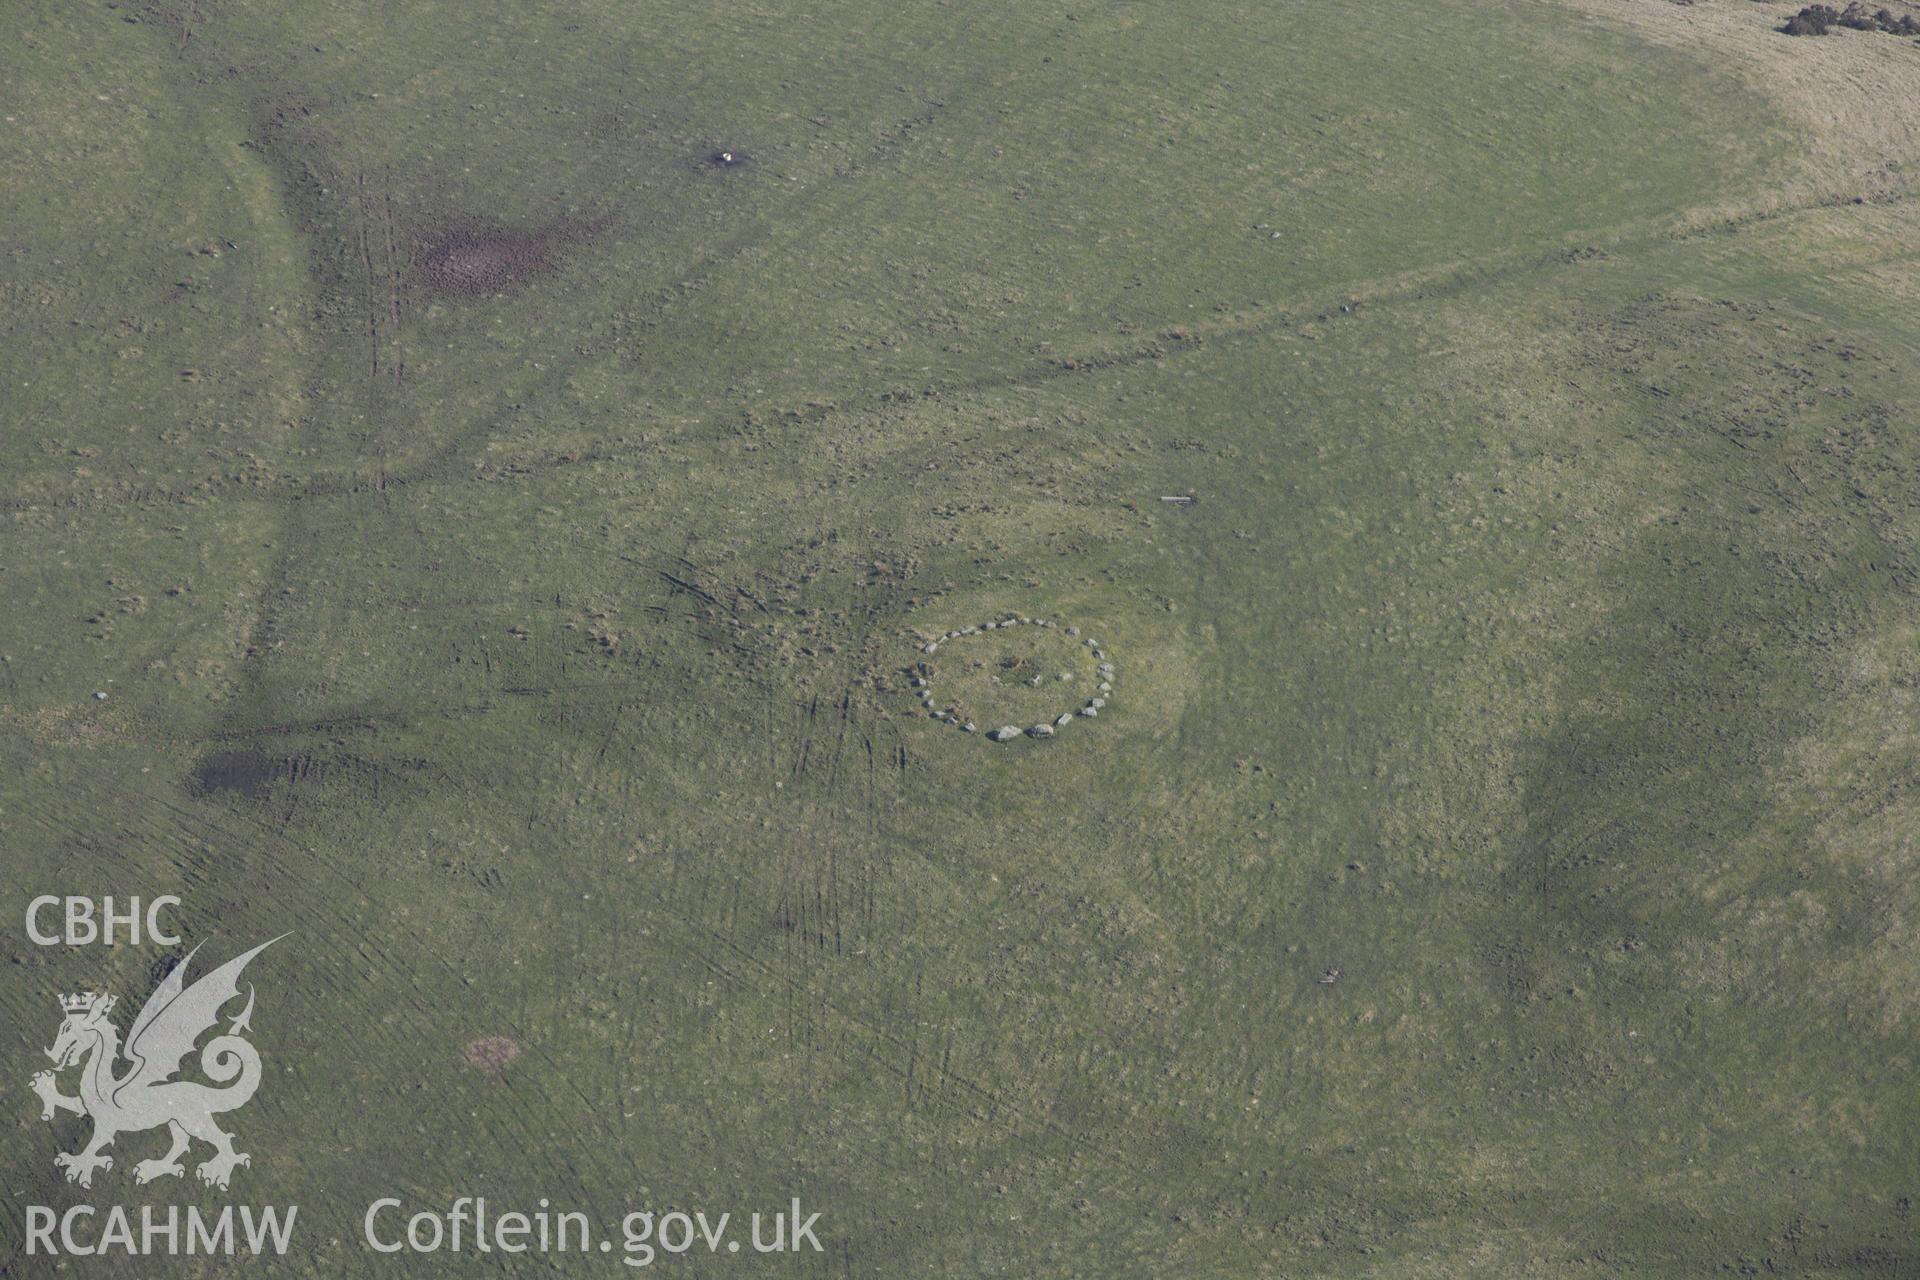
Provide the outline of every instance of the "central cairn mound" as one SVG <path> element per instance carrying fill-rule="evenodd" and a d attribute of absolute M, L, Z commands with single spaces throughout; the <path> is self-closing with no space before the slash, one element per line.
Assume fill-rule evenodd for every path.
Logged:
<path fill-rule="evenodd" d="M 1098 641 L 1051 619 L 1005 614 L 978 624 L 952 629 L 921 644 L 922 657 L 907 670 L 911 684 L 928 716 L 966 733 L 978 733 L 982 724 L 1001 723 L 984 734 L 992 742 L 1007 742 L 1023 735 L 1037 739 L 1051 738 L 1078 718 L 1095 719 L 1106 705 L 1115 679 L 1115 668 Z"/>

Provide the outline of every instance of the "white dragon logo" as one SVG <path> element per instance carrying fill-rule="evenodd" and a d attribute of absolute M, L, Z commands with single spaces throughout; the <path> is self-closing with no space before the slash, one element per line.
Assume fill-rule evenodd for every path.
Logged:
<path fill-rule="evenodd" d="M 68 1181 L 89 1188 L 95 1170 L 112 1168 L 113 1158 L 102 1153 L 120 1134 L 167 1126 L 173 1144 L 162 1158 L 139 1161 L 133 1169 L 138 1183 L 185 1173 L 180 1159 L 195 1138 L 216 1148 L 213 1156 L 195 1169 L 202 1182 L 225 1189 L 235 1167 L 251 1163 L 213 1119 L 218 1114 L 236 1109 L 252 1098 L 262 1078 L 259 1054 L 240 1033 L 248 1029 L 254 1002 L 251 986 L 244 1010 L 230 1022 L 228 1032 L 209 1041 L 199 1055 L 200 1072 L 221 1087 L 172 1078 L 203 1033 L 217 1023 L 221 1008 L 239 995 L 238 979 L 243 967 L 277 938 L 240 955 L 187 986 L 186 970 L 198 947 L 170 970 L 131 1024 L 123 1051 L 118 1030 L 106 1016 L 116 1003 L 112 994 L 92 993 L 61 997 L 64 1019 L 48 1055 L 56 1069 L 35 1073 L 30 1084 L 41 1100 L 43 1121 L 62 1111 L 92 1116 L 93 1136 L 83 1150 L 54 1157 Z M 77 1097 L 60 1094 L 54 1073 L 84 1062 Z M 131 1064 L 123 1074 L 114 1074 L 122 1055 Z"/>

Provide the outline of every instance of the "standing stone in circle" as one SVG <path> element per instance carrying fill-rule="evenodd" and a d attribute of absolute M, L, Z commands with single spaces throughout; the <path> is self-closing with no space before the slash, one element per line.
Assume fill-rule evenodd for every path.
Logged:
<path fill-rule="evenodd" d="M 1080 633 L 1079 628 L 1075 626 L 1070 626 L 1065 629 L 1065 633 L 1069 636 L 1078 636 Z"/>
<path fill-rule="evenodd" d="M 1057 717 L 1054 723 L 1057 726 L 1065 726 L 1072 720 L 1072 713 L 1063 713 Z"/>
<path fill-rule="evenodd" d="M 994 742 L 1004 742 L 1018 736 L 1020 731 L 1016 726 L 1005 725 L 989 732 L 988 737 Z"/>
<path fill-rule="evenodd" d="M 1079 713 L 1082 717 L 1095 718 L 1098 714 L 1098 710 L 1091 705 L 1082 709 Z"/>
<path fill-rule="evenodd" d="M 923 648 L 923 652 L 930 654 L 935 653 L 938 648 L 938 642 L 928 642 Z"/>
<path fill-rule="evenodd" d="M 1043 723 L 1034 725 L 1027 730 L 1028 735 L 1035 738 L 1042 738 L 1054 736 L 1054 727 L 1050 724 Z"/>
<path fill-rule="evenodd" d="M 1095 697 L 1089 700 L 1088 705 L 1095 709 L 1103 708 L 1106 704 L 1106 699 L 1099 697 Z"/>
<path fill-rule="evenodd" d="M 1108 692 L 1112 690 L 1112 686 L 1110 682 L 1102 681 L 1098 687 L 1101 692 Z"/>
<path fill-rule="evenodd" d="M 968 721 L 962 725 L 963 732 L 972 733 L 977 732 L 977 726 L 974 722 Z"/>

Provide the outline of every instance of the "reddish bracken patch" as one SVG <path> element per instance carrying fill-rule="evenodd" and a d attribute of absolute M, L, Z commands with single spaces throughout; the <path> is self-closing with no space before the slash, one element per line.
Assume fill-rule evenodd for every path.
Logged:
<path fill-rule="evenodd" d="M 434 291 L 455 294 L 486 294 L 507 291 L 553 269 L 546 236 L 505 233 L 479 233 L 450 237 L 426 251 L 417 263 L 416 274 L 420 282 Z"/>
<path fill-rule="evenodd" d="M 426 289 L 445 294 L 473 296 L 509 292 L 555 270 L 555 250 L 593 238 L 610 220 L 603 218 L 585 222 L 565 221 L 533 232 L 496 229 L 471 229 L 451 232 L 428 244 L 414 259 L 413 278 Z"/>
<path fill-rule="evenodd" d="M 474 1068 L 496 1074 L 521 1055 L 521 1048 L 514 1039 L 502 1035 L 488 1035 L 470 1042 L 463 1051 L 466 1061 Z"/>

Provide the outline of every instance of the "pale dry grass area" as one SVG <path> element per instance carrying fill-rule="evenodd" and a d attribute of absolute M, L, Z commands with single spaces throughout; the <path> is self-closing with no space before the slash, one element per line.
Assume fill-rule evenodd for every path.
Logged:
<path fill-rule="evenodd" d="M 1920 154 L 1920 46 L 1910 39 L 1877 33 L 1846 32 L 1818 38 L 1787 37 L 1778 30 L 1799 5 L 1730 0 L 1678 5 L 1668 0 L 1566 0 L 1573 9 L 1631 29 L 1635 35 L 1656 44 L 1686 50 L 1735 75 L 1801 129 L 1804 146 L 1799 173 L 1775 189 L 1756 194 L 1749 204 L 1693 211 L 1691 220 L 1703 226 L 1728 218 L 1751 218 L 1833 201 L 1882 200 L 1911 196 L 1912 176 L 1906 170 Z"/>

